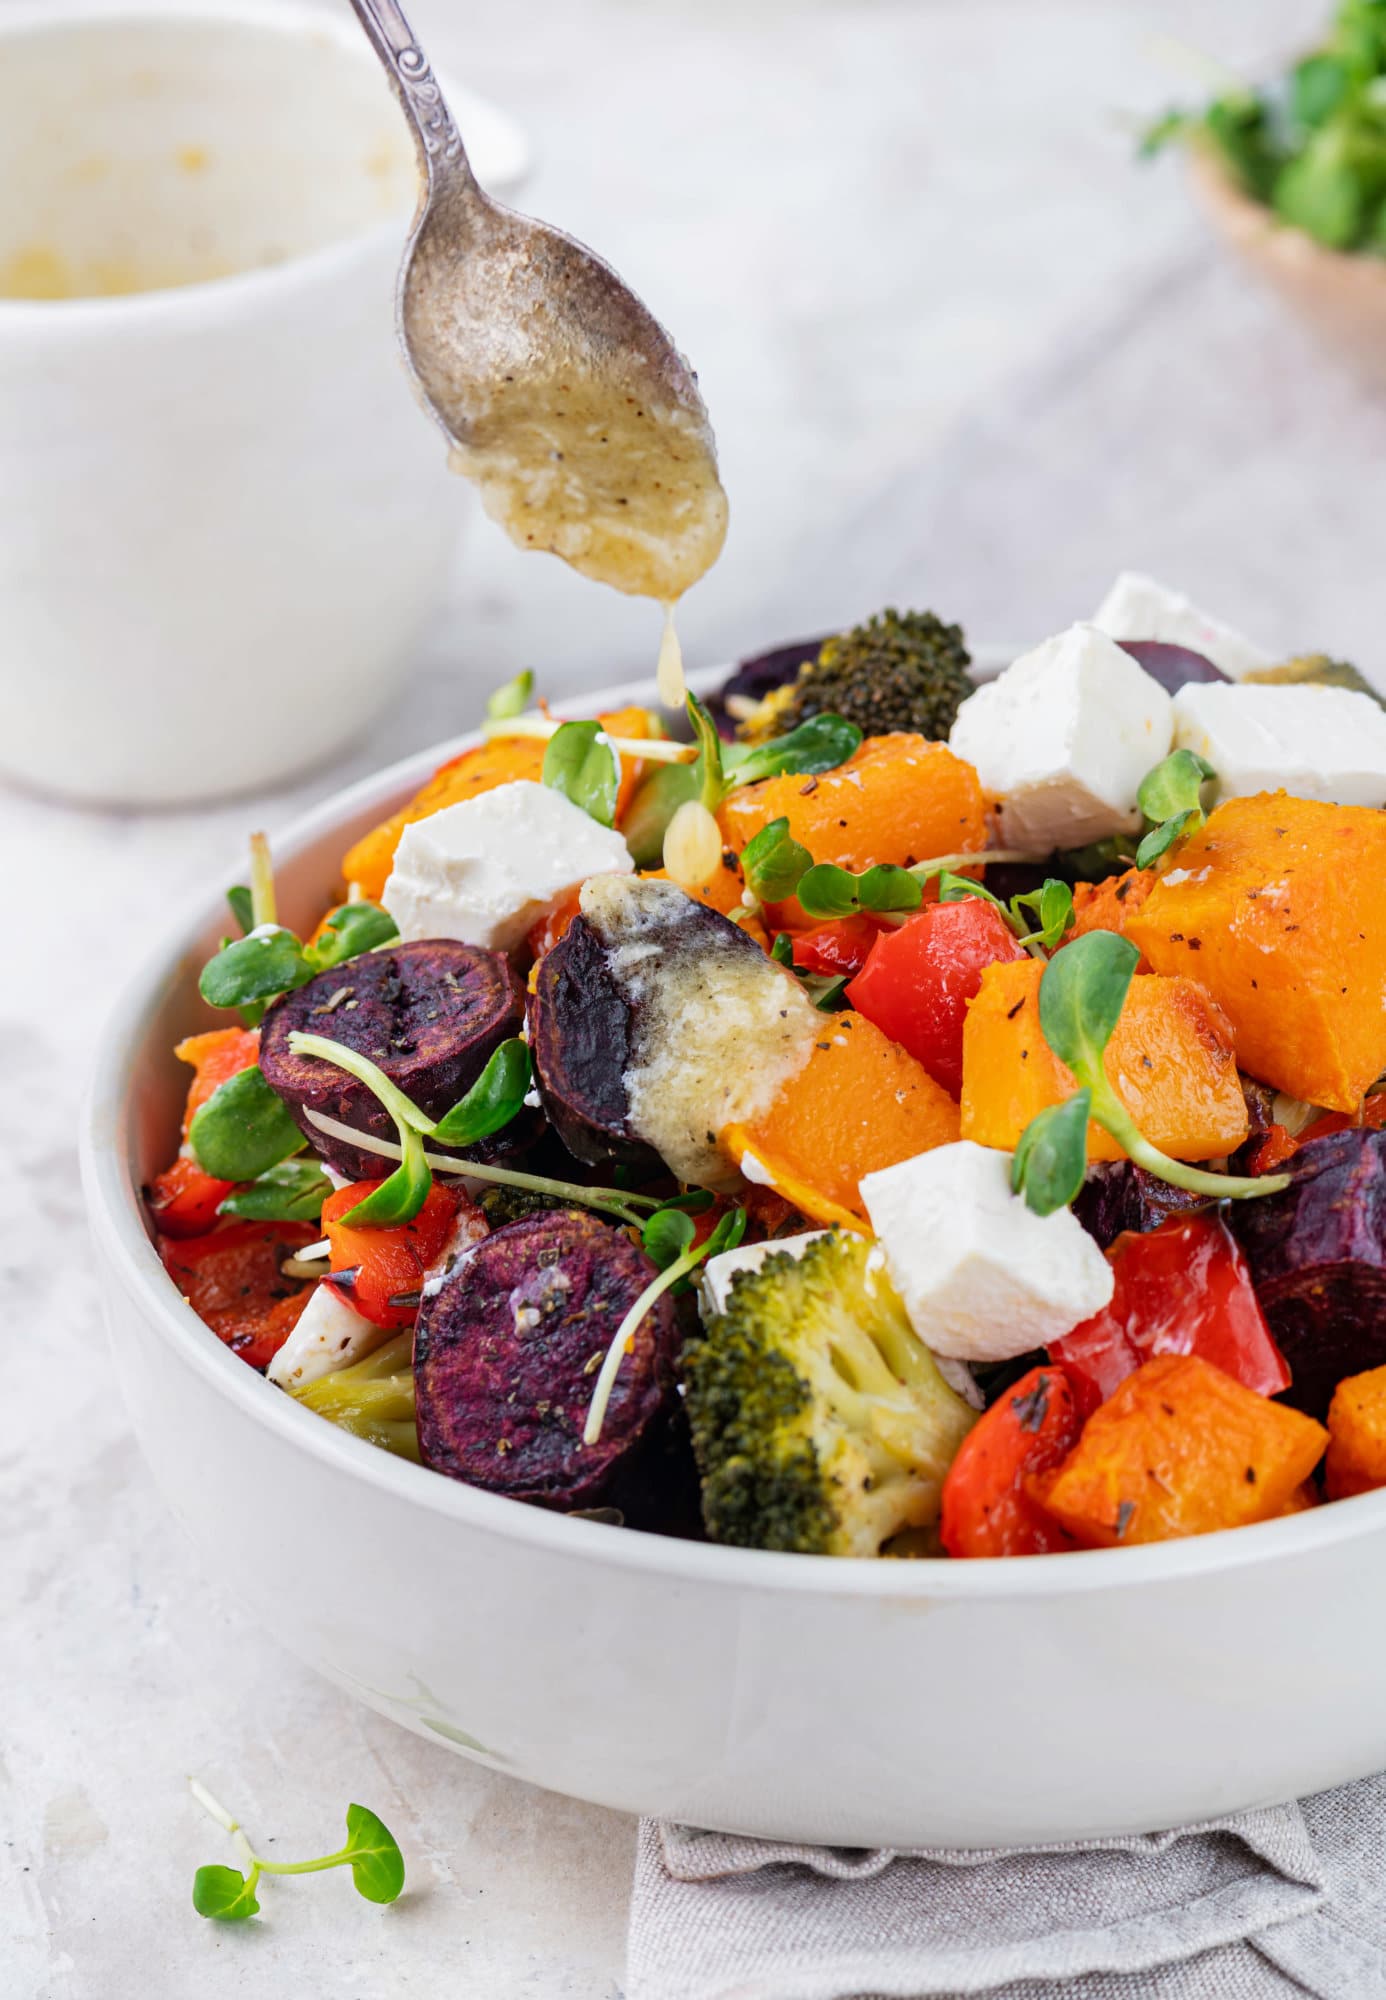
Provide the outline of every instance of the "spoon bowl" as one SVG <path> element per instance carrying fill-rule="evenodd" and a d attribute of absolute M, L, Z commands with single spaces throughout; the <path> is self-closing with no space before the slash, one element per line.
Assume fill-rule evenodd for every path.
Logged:
<path fill-rule="evenodd" d="M 397 296 L 398 329 L 409 373 L 421 402 L 445 432 L 455 468 L 477 482 L 486 508 L 520 546 L 554 552 L 583 573 L 625 591 L 672 603 L 711 566 L 725 539 L 727 512 L 708 415 L 693 372 L 657 319 L 604 261 L 564 232 L 494 202 L 478 185 L 454 120 L 409 25 L 394 0 L 352 0 L 414 130 L 424 179 L 420 205 L 401 265 Z"/>

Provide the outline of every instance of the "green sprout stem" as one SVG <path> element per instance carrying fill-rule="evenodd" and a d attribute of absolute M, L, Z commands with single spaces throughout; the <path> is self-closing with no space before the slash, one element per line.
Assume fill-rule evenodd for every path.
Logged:
<path fill-rule="evenodd" d="M 1254 1177 L 1238 1177 L 1209 1172 L 1170 1157 L 1146 1139 L 1102 1071 L 1100 1075 L 1088 1073 L 1086 1066 L 1074 1072 L 1092 1093 L 1091 1116 L 1120 1145 L 1133 1162 L 1167 1183 L 1214 1200 L 1255 1198 L 1278 1192 L 1290 1184 L 1290 1175 L 1277 1174 Z"/>
<path fill-rule="evenodd" d="M 407 1128 L 426 1137 L 436 1133 L 437 1121 L 432 1121 L 395 1085 L 373 1061 L 337 1041 L 304 1031 L 293 1030 L 288 1038 L 291 1053 L 321 1059 L 350 1074 L 368 1088 L 401 1128 Z"/>
<path fill-rule="evenodd" d="M 908 871 L 923 882 L 942 872 L 954 872 L 964 866 L 1004 865 L 1030 863 L 1042 858 L 1028 850 L 996 848 L 984 850 L 956 852 L 915 863 Z"/>
<path fill-rule="evenodd" d="M 694 745 L 665 738 L 642 739 L 610 736 L 607 740 L 612 748 L 621 755 L 645 761 L 672 764 L 691 763 L 698 753 Z M 521 716 L 484 722 L 481 733 L 485 739 L 524 738 L 546 741 L 554 736 L 562 725 L 562 721 L 539 716 Z"/>
<path fill-rule="evenodd" d="M 710 1238 L 702 1244 L 689 1248 L 657 1275 L 637 1298 L 621 1322 L 608 1348 L 599 1371 L 583 1432 L 583 1443 L 590 1447 L 599 1441 L 610 1400 L 622 1361 L 633 1346 L 635 1334 L 647 1314 L 664 1293 L 694 1269 L 708 1253 Z"/>
<path fill-rule="evenodd" d="M 277 904 L 271 855 L 267 838 L 263 832 L 255 832 L 250 837 L 252 915 L 254 928 L 277 923 Z"/>
<path fill-rule="evenodd" d="M 517 1188 L 553 1197 L 570 1203 L 610 1212 L 629 1226 L 638 1227 L 643 1219 L 637 1210 L 652 1211 L 662 1205 L 658 1199 L 613 1189 L 593 1188 L 487 1164 L 460 1160 L 424 1149 L 424 1160 L 432 1170 L 456 1177 L 460 1175 L 480 1182 Z M 309 1107 L 306 1114 L 310 1122 L 322 1132 L 386 1159 L 398 1162 L 404 1157 L 400 1144 L 379 1139 Z"/>
<path fill-rule="evenodd" d="M 701 1243 L 688 1242 L 680 1253 L 672 1258 L 643 1291 L 625 1315 L 605 1355 L 594 1390 L 583 1432 L 584 1445 L 597 1444 L 622 1360 L 632 1348 L 636 1332 L 649 1310 L 667 1290 L 683 1281 L 696 1266 L 709 1257 L 738 1246 L 744 1236 L 747 1219 L 745 1209 L 729 1209 Z M 656 1216 L 643 1232 L 642 1241 L 647 1254 L 659 1260 L 671 1246 L 666 1229 L 664 1249 L 657 1246 L 654 1240 L 667 1216 Z M 693 1231 L 686 1219 L 701 1191 L 694 1190 L 690 1195 L 677 1198 L 665 1207 L 684 1210 L 681 1226 L 690 1237 Z"/>
<path fill-rule="evenodd" d="M 347 1813 L 348 1839 L 341 1848 L 329 1854 L 297 1862 L 274 1861 L 255 1853 L 241 1825 L 198 1779 L 189 1776 L 189 1790 L 202 1808 L 228 1835 L 246 1876 L 242 1884 L 220 1867 L 199 1870 L 193 1898 L 200 1914 L 238 1921 L 259 1911 L 254 1891 L 262 1876 L 293 1876 L 311 1874 L 349 1864 L 359 1894 L 374 1902 L 394 1902 L 404 1884 L 404 1867 L 394 1838 L 376 1816 L 354 1804 Z"/>

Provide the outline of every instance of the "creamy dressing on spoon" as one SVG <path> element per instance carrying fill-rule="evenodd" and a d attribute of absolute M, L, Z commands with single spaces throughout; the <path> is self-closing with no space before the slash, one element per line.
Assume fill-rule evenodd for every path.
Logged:
<path fill-rule="evenodd" d="M 660 698 L 668 707 L 683 708 L 684 692 L 681 652 L 673 621 L 674 604 L 715 562 L 725 539 L 728 512 L 709 426 L 689 410 L 634 390 L 627 379 L 611 380 L 573 367 L 561 377 L 509 376 L 491 380 L 480 403 L 474 384 L 451 406 L 442 398 L 443 413 L 460 439 L 449 456 L 452 467 L 477 483 L 486 510 L 520 547 L 551 552 L 588 577 L 629 594 L 651 597 L 664 608 L 665 618 L 657 668 Z"/>

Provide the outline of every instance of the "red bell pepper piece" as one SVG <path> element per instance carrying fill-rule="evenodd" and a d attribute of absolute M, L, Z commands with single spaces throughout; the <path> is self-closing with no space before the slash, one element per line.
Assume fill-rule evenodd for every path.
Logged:
<path fill-rule="evenodd" d="M 1212 1212 L 1173 1217 L 1151 1232 L 1121 1234 L 1107 1253 L 1114 1270 L 1115 1290 L 1110 1306 L 1050 1345 L 1050 1356 L 1065 1367 L 1084 1418 L 1141 1365 L 1159 1355 L 1197 1355 L 1250 1389 L 1270 1398 L 1288 1386 L 1291 1374 L 1265 1322 L 1241 1250 L 1220 1217 Z"/>
<path fill-rule="evenodd" d="M 987 1410 L 963 1442 L 945 1478 L 942 1493 L 941 1537 L 945 1548 L 953 1557 L 991 1557 L 1041 1554 L 1074 1549 L 1078 1544 L 1029 1492 L 1027 1481 L 1060 1465 L 1077 1442 L 1083 1425 L 1064 1368 L 1049 1364 L 1032 1369 Z"/>
<path fill-rule="evenodd" d="M 156 1229 L 160 1235 L 181 1239 L 199 1236 L 213 1229 L 217 1221 L 219 1205 L 232 1190 L 235 1184 L 207 1174 L 189 1153 L 180 1153 L 171 1166 L 155 1176 L 147 1192 L 148 1206 Z"/>
<path fill-rule="evenodd" d="M 827 923 L 794 936 L 792 946 L 793 962 L 796 968 L 809 973 L 831 977 L 856 975 L 862 970 L 876 941 L 882 934 L 882 926 L 866 915 L 855 915 Z"/>
<path fill-rule="evenodd" d="M 292 1280 L 281 1275 L 280 1261 L 315 1238 L 315 1229 L 305 1223 L 229 1222 L 198 1238 L 160 1241 L 160 1255 L 171 1278 L 199 1316 L 224 1343 L 256 1369 L 264 1369 L 293 1328 L 313 1288 L 311 1282 Z"/>
<path fill-rule="evenodd" d="M 189 1239 L 210 1230 L 216 1223 L 219 1205 L 236 1184 L 208 1175 L 184 1147 L 171 1166 L 155 1176 L 148 1191 L 148 1204 L 157 1231 L 164 1236 Z M 259 1032 L 232 1027 L 187 1038 L 176 1046 L 175 1054 L 196 1071 L 187 1094 L 182 1127 L 185 1141 L 193 1116 L 221 1084 L 258 1060 Z"/>
<path fill-rule="evenodd" d="M 915 1057 L 954 1098 L 961 1094 L 963 1075 L 963 1030 L 967 1003 L 977 992 L 987 965 L 1023 958 L 1023 950 L 995 904 L 970 895 L 958 901 L 928 905 L 901 927 L 880 934 L 863 969 L 845 990 L 848 1001 L 860 1013 Z"/>
<path fill-rule="evenodd" d="M 1345 1130 L 1362 1128 L 1379 1130 L 1386 1126 L 1386 1092 L 1378 1092 L 1365 1099 L 1358 1113 L 1326 1112 L 1294 1136 L 1281 1124 L 1273 1123 L 1252 1156 L 1248 1171 L 1258 1175 L 1273 1171 L 1295 1155 L 1302 1146 L 1310 1142 Z"/>
<path fill-rule="evenodd" d="M 1298 1150 L 1299 1141 L 1280 1123 L 1273 1121 L 1267 1132 L 1259 1139 L 1250 1155 L 1246 1171 L 1253 1177 L 1275 1171 Z"/>
<path fill-rule="evenodd" d="M 339 1219 L 375 1190 L 379 1182 L 362 1182 L 337 1190 L 323 1203 L 322 1226 L 331 1246 L 329 1283 L 340 1276 L 339 1290 L 343 1299 L 376 1325 L 394 1330 L 412 1325 L 417 1315 L 419 1291 L 427 1268 L 445 1247 L 463 1199 L 462 1194 L 435 1181 L 422 1208 L 411 1222 L 395 1226 L 349 1226 Z"/>

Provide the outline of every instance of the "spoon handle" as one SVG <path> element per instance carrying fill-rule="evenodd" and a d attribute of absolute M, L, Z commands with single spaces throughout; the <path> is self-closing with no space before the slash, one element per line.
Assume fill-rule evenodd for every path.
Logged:
<path fill-rule="evenodd" d="M 414 132 L 422 167 L 431 188 L 446 176 L 459 176 L 470 182 L 473 178 L 460 134 L 426 56 L 397 0 L 350 0 L 353 7 L 387 73 Z"/>

